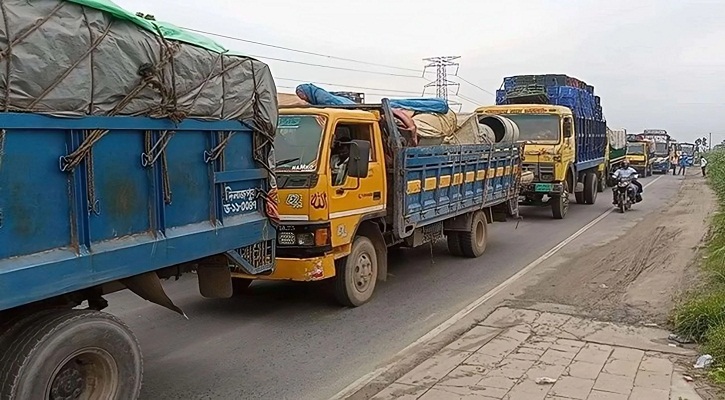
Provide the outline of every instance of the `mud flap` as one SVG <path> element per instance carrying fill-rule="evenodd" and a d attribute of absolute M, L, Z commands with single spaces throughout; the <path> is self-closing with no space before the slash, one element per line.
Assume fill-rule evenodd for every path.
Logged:
<path fill-rule="evenodd" d="M 135 294 L 144 299 L 178 313 L 188 320 L 188 318 L 181 308 L 175 305 L 172 301 L 166 294 L 162 287 L 161 282 L 158 276 L 154 271 L 127 278 L 119 281 Z"/>
<path fill-rule="evenodd" d="M 197 271 L 199 286 L 199 290 L 201 295 L 206 298 L 230 298 L 233 294 L 233 289 L 231 281 L 231 271 L 229 266 L 230 262 L 225 255 L 216 255 L 208 258 L 199 263 Z"/>

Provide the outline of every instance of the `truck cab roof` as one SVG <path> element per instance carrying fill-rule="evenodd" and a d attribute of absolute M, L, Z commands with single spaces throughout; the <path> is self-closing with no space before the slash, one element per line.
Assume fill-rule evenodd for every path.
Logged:
<path fill-rule="evenodd" d="M 495 105 L 479 107 L 474 111 L 477 113 L 486 113 L 495 110 L 518 110 L 523 109 L 530 113 L 544 113 L 564 115 L 571 115 L 572 111 L 568 107 L 548 104 L 513 104 L 509 105 Z"/>

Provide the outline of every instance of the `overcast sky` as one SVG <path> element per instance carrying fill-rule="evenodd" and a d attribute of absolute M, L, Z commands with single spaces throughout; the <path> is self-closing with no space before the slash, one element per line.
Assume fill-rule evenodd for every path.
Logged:
<path fill-rule="evenodd" d="M 493 92 L 498 89 L 504 76 L 519 74 L 562 73 L 574 76 L 595 86 L 595 94 L 601 95 L 608 126 L 635 132 L 648 128 L 666 129 L 680 141 L 692 141 L 711 132 L 715 143 L 725 140 L 725 16 L 725 0 L 611 0 L 605 1 L 583 0 L 456 0 L 440 1 L 418 0 L 309 0 L 305 1 L 283 0 L 249 1 L 233 0 L 115 0 L 118 4 L 134 12 L 141 11 L 177 25 L 259 42 L 337 57 L 322 57 L 216 37 L 217 41 L 229 48 L 253 55 L 270 64 L 280 92 L 293 92 L 293 87 L 302 82 L 315 82 L 328 89 L 365 92 L 370 100 L 377 100 L 380 95 L 410 97 L 419 96 L 427 82 L 436 77 L 432 72 L 421 78 L 425 57 L 459 55 L 460 96 L 451 98 L 462 103 L 464 110 L 494 102 Z M 339 57 L 398 67 L 386 68 L 361 63 L 342 61 Z M 306 65 L 299 62 L 357 70 L 353 71 Z"/>

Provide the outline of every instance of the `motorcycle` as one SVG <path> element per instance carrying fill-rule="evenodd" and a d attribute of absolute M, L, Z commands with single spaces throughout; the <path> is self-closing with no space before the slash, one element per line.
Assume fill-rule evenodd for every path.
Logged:
<path fill-rule="evenodd" d="M 632 178 L 626 177 L 628 178 L 620 177 L 614 190 L 616 190 L 617 194 L 617 205 L 621 213 L 630 210 L 632 205 L 636 202 L 636 197 L 635 188 L 632 184 Z"/>

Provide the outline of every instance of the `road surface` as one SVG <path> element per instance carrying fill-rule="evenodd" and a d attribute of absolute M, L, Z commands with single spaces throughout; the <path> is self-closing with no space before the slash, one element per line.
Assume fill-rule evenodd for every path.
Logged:
<path fill-rule="evenodd" d="M 200 297 L 193 274 L 166 284 L 167 294 L 190 316 L 188 320 L 125 292 L 110 296 L 110 311 L 128 323 L 137 336 L 143 349 L 145 362 L 142 400 L 185 399 L 327 399 L 361 376 L 387 361 L 403 348 L 518 271 L 611 207 L 611 192 L 605 191 L 594 206 L 572 204 L 566 220 L 552 221 L 549 208 L 522 208 L 523 221 L 490 224 L 488 249 L 480 259 L 462 259 L 449 256 L 443 243 L 436 246 L 403 251 L 391 259 L 388 281 L 379 285 L 371 302 L 357 309 L 341 309 L 328 297 L 323 284 L 274 283 L 262 282 L 253 284 L 249 295 L 236 299 L 208 300 Z M 673 195 L 680 182 L 680 178 L 665 176 L 647 189 L 644 202 L 635 206 L 644 209 L 661 207 L 662 201 L 647 201 Z"/>

